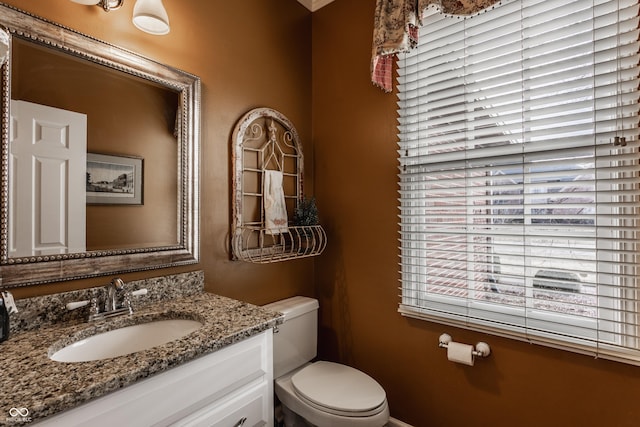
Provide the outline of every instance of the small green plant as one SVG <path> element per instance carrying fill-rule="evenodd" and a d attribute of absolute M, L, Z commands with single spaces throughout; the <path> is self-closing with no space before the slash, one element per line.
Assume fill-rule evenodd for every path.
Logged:
<path fill-rule="evenodd" d="M 315 198 L 303 198 L 298 201 L 294 214 L 294 224 L 300 226 L 308 226 L 315 225 L 319 224 L 319 220 L 317 207 L 315 202 Z"/>

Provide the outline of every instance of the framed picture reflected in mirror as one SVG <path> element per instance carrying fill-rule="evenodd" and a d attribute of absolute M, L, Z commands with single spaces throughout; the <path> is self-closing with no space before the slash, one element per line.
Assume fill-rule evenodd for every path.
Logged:
<path fill-rule="evenodd" d="M 86 196 L 87 204 L 143 205 L 143 159 L 138 157 L 109 155 L 92 153 L 87 153 L 86 190 Z"/>

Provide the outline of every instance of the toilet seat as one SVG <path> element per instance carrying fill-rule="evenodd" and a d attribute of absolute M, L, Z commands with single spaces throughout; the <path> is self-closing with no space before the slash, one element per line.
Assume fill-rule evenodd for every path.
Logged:
<path fill-rule="evenodd" d="M 291 379 L 294 391 L 298 397 L 306 403 L 322 411 L 336 415 L 351 417 L 366 417 L 380 413 L 386 406 L 386 394 L 383 388 L 372 378 L 366 374 L 352 367 L 335 363 L 323 361 L 318 361 L 307 366 L 294 374 Z"/>

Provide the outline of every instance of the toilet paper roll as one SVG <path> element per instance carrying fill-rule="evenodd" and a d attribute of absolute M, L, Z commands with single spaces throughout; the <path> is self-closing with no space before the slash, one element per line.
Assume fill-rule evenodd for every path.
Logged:
<path fill-rule="evenodd" d="M 464 365 L 473 366 L 474 364 L 474 360 L 473 353 L 474 347 L 470 345 L 454 342 L 449 342 L 447 348 L 447 354 L 448 360 L 457 363 L 466 364 Z"/>

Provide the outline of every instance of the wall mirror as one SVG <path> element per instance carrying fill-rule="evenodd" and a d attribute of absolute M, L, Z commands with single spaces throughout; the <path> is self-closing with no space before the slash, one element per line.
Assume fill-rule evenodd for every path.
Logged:
<path fill-rule="evenodd" d="M 0 26 L 10 33 L 10 54 L 2 69 L 2 138 L 0 228 L 0 289 L 195 263 L 199 258 L 199 171 L 200 81 L 198 77 L 0 3 Z"/>

